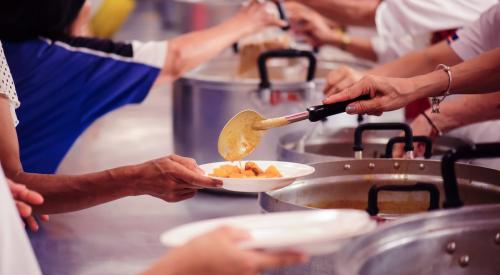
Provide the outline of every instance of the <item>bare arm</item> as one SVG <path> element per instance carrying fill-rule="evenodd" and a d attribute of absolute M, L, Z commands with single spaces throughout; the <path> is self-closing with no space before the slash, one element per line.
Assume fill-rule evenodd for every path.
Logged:
<path fill-rule="evenodd" d="M 422 50 L 408 54 L 392 62 L 378 66 L 366 72 L 368 74 L 383 76 L 398 77 L 409 77 L 429 72 L 435 69 L 438 64 L 446 64 L 450 66 L 460 63 L 462 60 L 451 48 L 446 41 L 442 41 L 442 42 Z"/>
<path fill-rule="evenodd" d="M 359 0 L 355 1 L 349 0 L 293 0 L 309 6 L 322 14 L 326 17 L 336 21 L 341 24 L 346 25 L 375 26 L 375 15 L 377 7 L 381 1 L 377 0 Z"/>
<path fill-rule="evenodd" d="M 162 77 L 170 80 L 174 80 L 186 72 L 207 61 L 216 56 L 244 36 L 257 32 L 268 26 L 282 26 L 286 24 L 280 20 L 273 14 L 267 12 L 264 4 L 254 1 L 250 5 L 242 9 L 237 15 L 225 22 L 210 29 L 189 33 L 175 38 L 169 42 L 167 54 L 164 67 L 162 71 Z"/>
<path fill-rule="evenodd" d="M 79 210 L 128 196 L 148 194 L 170 202 L 180 201 L 194 196 L 199 186 L 212 187 L 220 185 L 221 183 L 202 176 L 194 160 L 173 156 L 147 162 L 139 165 L 128 166 L 95 173 L 74 176 L 37 174 L 24 172 L 20 160 L 16 131 L 13 125 L 7 98 L 0 96 L 0 161 L 7 177 L 18 183 L 24 184 L 30 189 L 37 191 L 45 198 L 44 204 L 35 207 L 36 213 L 58 213 Z"/>

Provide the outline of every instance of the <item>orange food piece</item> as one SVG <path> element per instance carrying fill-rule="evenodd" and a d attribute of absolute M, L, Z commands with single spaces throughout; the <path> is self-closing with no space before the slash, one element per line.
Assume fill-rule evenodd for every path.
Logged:
<path fill-rule="evenodd" d="M 219 167 L 214 169 L 213 172 L 210 176 L 225 178 L 278 178 L 283 176 L 281 174 L 275 165 L 270 165 L 265 171 L 260 168 L 256 163 L 252 162 L 246 162 L 244 169 L 234 165 L 223 165 Z"/>

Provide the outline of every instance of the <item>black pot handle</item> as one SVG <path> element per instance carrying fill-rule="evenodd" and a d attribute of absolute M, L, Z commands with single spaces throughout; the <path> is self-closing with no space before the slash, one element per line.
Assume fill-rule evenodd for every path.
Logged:
<path fill-rule="evenodd" d="M 413 185 L 385 185 L 381 186 L 373 185 L 370 189 L 368 195 L 368 204 L 367 211 L 371 216 L 375 216 L 379 213 L 378 202 L 378 196 L 379 192 L 384 191 L 407 192 L 424 191 L 429 192 L 430 197 L 428 211 L 431 211 L 439 208 L 439 198 L 440 196 L 438 188 L 433 184 L 427 183 L 421 183 L 419 182 Z"/>
<path fill-rule="evenodd" d="M 404 148 L 405 152 L 409 152 L 413 151 L 413 135 L 412 130 L 410 126 L 404 123 L 365 123 L 367 124 L 362 124 L 358 126 L 355 130 L 354 137 L 354 144 L 353 149 L 355 153 L 355 158 L 362 158 L 363 145 L 362 142 L 362 135 L 364 131 L 371 130 L 400 130 L 404 131 L 405 135 L 405 146 Z"/>
<path fill-rule="evenodd" d="M 455 162 L 462 159 L 470 159 L 487 158 L 500 157 L 500 143 L 483 143 L 470 146 L 470 145 L 463 146 L 447 151 L 442 158 L 441 165 L 441 169 L 445 194 L 445 200 L 443 206 L 445 208 L 455 208 L 463 206 L 463 203 L 460 198 L 458 190 L 458 185 L 455 170 Z"/>
<path fill-rule="evenodd" d="M 267 89 L 271 87 L 266 63 L 268 59 L 277 58 L 307 58 L 309 62 L 308 70 L 307 75 L 307 81 L 309 82 L 313 81 L 315 77 L 316 67 L 316 58 L 312 52 L 308 51 L 292 49 L 281 49 L 277 50 L 273 50 L 265 52 L 260 55 L 258 59 L 258 66 L 260 78 L 261 79 L 260 86 L 261 89 Z"/>
<path fill-rule="evenodd" d="M 368 100 L 371 98 L 370 95 L 362 95 L 362 96 L 349 100 L 332 104 L 321 105 L 313 106 L 306 109 L 309 113 L 309 119 L 312 123 L 323 119 L 329 116 L 334 115 L 345 112 L 346 107 L 350 104 L 362 100 Z"/>
<path fill-rule="evenodd" d="M 413 141 L 415 142 L 424 143 L 425 147 L 424 158 L 428 159 L 432 157 L 432 141 L 429 137 L 425 136 L 413 136 Z M 397 143 L 401 143 L 405 142 L 405 137 L 397 136 L 399 137 L 394 137 L 390 139 L 389 140 L 387 144 L 384 158 L 392 158 L 394 146 Z"/>

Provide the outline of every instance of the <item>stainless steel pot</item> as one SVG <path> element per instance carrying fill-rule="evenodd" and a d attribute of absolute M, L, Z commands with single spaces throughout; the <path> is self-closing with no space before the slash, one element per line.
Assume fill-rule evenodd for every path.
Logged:
<path fill-rule="evenodd" d="M 464 150 L 453 153 L 453 158 L 445 154 L 443 161 L 427 160 L 395 159 L 369 159 L 336 161 L 313 164 L 316 170 L 314 174 L 283 189 L 259 194 L 259 204 L 264 211 L 271 212 L 319 208 L 345 208 L 368 209 L 371 214 L 384 218 L 391 218 L 435 208 L 444 203 L 444 192 L 453 192 L 466 205 L 500 203 L 500 171 L 492 169 L 464 164 L 455 164 L 455 156 Z M 443 183 L 443 177 L 448 183 L 448 189 Z M 454 182 L 455 169 L 458 181 Z M 460 186 L 459 196 L 457 187 L 452 186 Z M 499 150 L 499 146 L 492 149 Z M 451 202 L 452 206 L 458 204 Z"/>
<path fill-rule="evenodd" d="M 343 275 L 416 274 L 476 274 L 487 275 L 500 274 L 500 205 L 482 206 L 467 207 L 457 210 L 441 211 L 419 215 L 397 221 L 359 238 L 342 249 L 335 258 L 334 269 L 334 274 Z"/>
<path fill-rule="evenodd" d="M 353 145 L 354 133 L 356 128 L 349 127 L 336 130 L 335 132 L 323 133 L 309 133 L 305 131 L 299 131 L 286 134 L 279 139 L 278 148 L 278 160 L 302 163 L 313 163 L 338 160 L 340 159 L 353 157 Z M 365 134 L 364 139 L 364 154 L 369 157 L 374 158 L 379 158 L 384 156 L 390 139 L 399 135 L 398 131 L 372 131 Z M 434 156 L 442 156 L 446 151 L 459 146 L 469 144 L 469 142 L 450 136 L 443 136 L 438 138 L 433 142 L 431 154 Z"/>
<path fill-rule="evenodd" d="M 217 149 L 218 134 L 228 120 L 238 112 L 245 109 L 253 109 L 267 117 L 274 117 L 295 112 L 303 111 L 309 106 L 318 104 L 322 98 L 321 90 L 324 85 L 324 78 L 330 70 L 336 68 L 339 64 L 313 61 L 316 65 L 315 74 L 310 75 L 313 55 L 308 52 L 292 50 L 286 53 L 291 57 L 306 57 L 310 62 L 298 62 L 292 66 L 284 61 L 282 53 L 278 54 L 279 58 L 273 58 L 266 63 L 271 82 L 266 84 L 258 78 L 238 78 L 236 74 L 239 60 L 236 56 L 222 57 L 198 68 L 175 82 L 173 107 L 175 151 L 182 155 L 193 157 L 201 163 L 213 162 L 220 159 Z M 279 137 L 291 131 L 296 131 L 310 126 L 307 122 L 302 122 L 268 132 L 257 149 L 252 155 L 252 159 L 277 159 L 276 150 Z"/>

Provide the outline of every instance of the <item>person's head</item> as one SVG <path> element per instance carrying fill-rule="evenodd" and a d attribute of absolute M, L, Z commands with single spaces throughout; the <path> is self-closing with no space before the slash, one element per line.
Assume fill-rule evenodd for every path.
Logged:
<path fill-rule="evenodd" d="M 84 0 L 7 0 L 0 6 L 0 39 L 11 40 L 22 40 L 35 38 L 40 36 L 53 37 L 63 35 L 69 33 L 75 21 L 79 16 L 80 12 L 86 1 Z"/>

